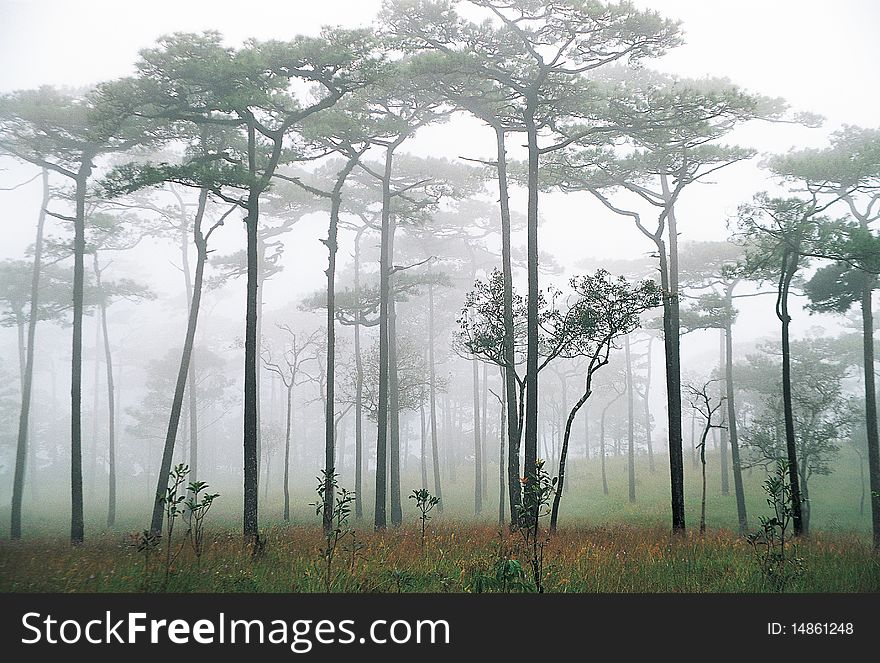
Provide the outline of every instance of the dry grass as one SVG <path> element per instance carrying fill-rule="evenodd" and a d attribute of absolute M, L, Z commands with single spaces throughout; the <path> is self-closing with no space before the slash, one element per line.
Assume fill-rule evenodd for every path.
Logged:
<path fill-rule="evenodd" d="M 265 531 L 266 548 L 254 559 L 236 531 L 208 531 L 205 551 L 199 563 L 188 546 L 184 547 L 165 584 L 162 552 L 155 552 L 146 571 L 143 553 L 138 553 L 127 538 L 109 536 L 93 539 L 80 548 L 71 548 L 58 538 L 38 538 L 0 544 L 0 590 L 7 592 L 107 592 L 156 591 L 185 592 L 324 592 L 324 573 L 319 554 L 324 539 L 318 527 L 274 527 Z M 748 542 L 726 530 L 711 530 L 705 535 L 672 536 L 665 527 L 612 525 L 597 527 L 568 527 L 547 542 L 544 584 L 549 592 L 768 592 Z M 499 533 L 495 527 L 447 523 L 430 528 L 424 556 L 417 528 L 411 526 L 380 533 L 357 530 L 361 550 L 341 550 L 334 563 L 333 592 L 472 592 L 484 590 L 495 563 L 504 555 L 519 560 L 526 569 L 530 568 L 518 533 Z M 819 534 L 799 544 L 798 553 L 805 561 L 806 573 L 789 587 L 790 591 L 829 592 L 880 592 L 880 561 L 862 539 L 847 535 Z"/>

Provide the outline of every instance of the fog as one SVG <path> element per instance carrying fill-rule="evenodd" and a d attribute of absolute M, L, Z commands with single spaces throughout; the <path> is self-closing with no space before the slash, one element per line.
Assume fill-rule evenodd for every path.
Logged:
<path fill-rule="evenodd" d="M 450 101 L 446 118 L 418 129 L 395 152 L 399 170 L 389 187 L 412 187 L 399 214 L 394 250 L 395 280 L 414 284 L 394 302 L 397 391 L 379 406 L 379 307 L 367 307 L 370 325 L 358 325 L 363 364 L 362 471 L 358 517 L 373 524 L 377 476 L 377 421 L 371 408 L 399 407 L 399 442 L 389 437 L 388 452 L 399 457 L 399 485 L 406 520 L 413 519 L 412 490 L 442 488 L 443 518 L 495 522 L 511 517 L 502 403 L 503 372 L 483 354 L 473 363 L 458 321 L 476 278 L 484 282 L 502 265 L 495 134 L 487 124 Z M 745 93 L 783 99 L 787 107 L 774 118 L 740 116 L 708 143 L 755 151 L 684 187 L 674 206 L 681 270 L 681 308 L 690 309 L 715 281 L 690 276 L 701 267 L 695 243 L 757 238 L 738 218 L 759 191 L 782 197 L 803 195 L 804 185 L 780 177 L 769 166 L 773 156 L 807 148 L 826 149 L 843 128 L 877 126 L 880 5 L 869 0 L 709 3 L 696 0 L 639 0 L 633 5 L 681 22 L 683 43 L 641 63 L 649 70 L 685 79 L 722 78 Z M 166 183 L 112 196 L 90 189 L 86 206 L 85 305 L 82 327 L 82 479 L 86 535 L 106 530 L 110 474 L 107 358 L 112 357 L 115 443 L 116 529 L 134 532 L 149 524 L 185 336 L 197 253 L 191 237 L 200 188 Z M 282 522 L 287 407 L 284 377 L 293 380 L 289 448 L 290 519 L 315 524 L 315 486 L 326 464 L 328 201 L 291 182 L 291 177 L 327 191 L 344 158 L 339 152 L 300 163 L 282 163 L 260 200 L 257 326 L 257 499 L 261 528 Z M 249 39 L 289 41 L 298 35 L 316 36 L 324 25 L 384 28 L 379 0 L 239 3 L 229 1 L 128 3 L 1 0 L 0 10 L 0 94 L 51 85 L 74 97 L 105 81 L 137 75 L 138 53 L 169 33 L 218 31 L 226 48 L 246 48 Z M 594 392 L 574 418 L 561 523 L 612 520 L 643 511 L 668 521 L 670 477 L 667 364 L 660 300 L 641 315 L 641 328 L 615 336 L 608 366 L 595 374 Z M 191 464 L 193 431 L 198 439 L 198 477 L 219 493 L 217 516 L 238 529 L 242 519 L 245 410 L 246 208 L 212 193 L 205 204 L 203 232 L 228 213 L 210 236 L 193 356 L 196 395 L 184 398 L 172 462 Z M 865 504 L 864 366 L 858 364 L 862 322 L 856 305 L 846 314 L 809 311 L 803 285 L 831 259 L 810 258 L 795 277 L 789 299 L 795 383 L 811 384 L 809 352 L 856 357 L 829 379 L 857 412 L 814 468 L 811 527 L 868 532 L 871 507 Z M 22 515 L 24 533 L 64 536 L 71 511 L 71 309 L 61 304 L 37 323 Z M 627 216 L 616 214 L 590 190 L 567 191 L 550 184 L 541 187 L 538 212 L 539 287 L 561 289 L 560 304 L 573 302 L 569 279 L 605 268 L 615 276 L 660 281 L 656 247 Z M 356 362 L 351 307 L 358 239 L 360 286 L 378 289 L 382 188 L 376 177 L 385 163 L 385 142 L 370 142 L 342 192 L 335 285 L 341 321 L 336 322 L 335 465 L 339 486 L 356 489 Z M 761 503 L 760 483 L 770 465 L 760 439 L 761 407 L 781 393 L 777 278 L 751 275 L 738 286 L 732 334 L 743 461 L 749 507 Z M 12 299 L 30 286 L 30 272 L 4 271 L 0 357 L 0 531 L 8 537 L 23 383 L 27 303 Z M 35 230 L 43 193 L 41 169 L 10 149 L 16 128 L 0 123 L 0 204 L 5 220 L 0 260 L 32 263 Z M 558 475 L 566 418 L 584 389 L 585 359 L 558 357 L 539 375 L 535 450 L 552 476 Z M 71 179 L 50 171 L 51 199 L 45 224 L 44 269 L 59 268 L 58 302 L 71 298 L 73 191 Z M 514 289 L 525 298 L 528 288 L 526 138 L 520 130 L 508 135 Z M 681 383 L 723 392 L 723 328 L 683 329 L 680 338 Z M 737 528 L 728 427 L 711 430 L 707 444 L 713 525 Z M 683 389 L 680 400 L 689 525 L 698 518 L 698 444 L 703 420 Z M 96 157 L 90 187 L 126 162 L 182 161 L 184 139 L 178 137 Z M 638 213 L 652 229 L 659 210 L 636 192 L 608 186 L 605 200 Z M 123 228 L 97 252 L 106 293 L 95 295 L 94 226 Z M 627 443 L 633 450 L 639 503 L 623 514 L 616 504 L 627 502 Z M 429 317 L 434 328 L 435 384 L 429 385 Z M 304 106 L 317 96 L 313 82 L 292 88 Z M 488 10 L 461 3 L 461 16 L 482 21 Z M 877 170 L 871 184 L 853 194 L 860 204 L 876 194 Z M 832 220 L 850 217 L 844 201 L 823 212 Z M 433 199 L 432 185 L 471 190 Z M 293 348 L 303 352 L 296 376 L 287 375 Z M 97 300 L 105 297 L 108 354 Z M 771 362 L 769 391 L 761 381 L 762 362 Z M 296 122 L 285 145 L 298 147 Z M 803 123 L 804 112 L 822 116 L 822 122 Z M 233 199 L 244 195 L 242 187 L 223 189 Z M 628 379 L 624 345 L 629 345 L 631 375 Z M 525 339 L 519 373 L 527 372 Z M 475 506 L 475 463 L 481 484 Z M 43 279 L 46 302 L 56 296 Z M 431 440 L 438 443 L 435 469 Z"/>

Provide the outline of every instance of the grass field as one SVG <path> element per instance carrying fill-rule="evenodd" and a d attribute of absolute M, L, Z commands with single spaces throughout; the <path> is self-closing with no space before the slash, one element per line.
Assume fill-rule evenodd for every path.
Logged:
<path fill-rule="evenodd" d="M 748 541 L 735 535 L 736 513 L 733 495 L 721 495 L 717 471 L 709 472 L 708 531 L 702 538 L 696 531 L 699 503 L 699 473 L 687 464 L 687 515 L 691 529 L 684 538 L 669 533 L 666 458 L 659 457 L 654 475 L 640 463 L 637 503 L 628 503 L 623 458 L 608 459 L 609 496 L 602 495 L 598 462 L 577 462 L 570 471 L 559 532 L 547 542 L 543 580 L 548 592 L 760 592 L 774 589 L 765 582 Z M 326 574 L 319 552 L 324 543 L 317 518 L 307 505 L 314 495 L 295 493 L 293 525 L 279 522 L 280 503 L 271 497 L 261 505 L 265 550 L 254 559 L 242 543 L 237 518 L 241 498 L 222 490 L 217 509 L 209 514 L 205 552 L 199 561 L 185 545 L 165 580 L 164 552 L 154 552 L 147 568 L 143 556 L 131 544 L 130 533 L 144 528 L 146 515 L 127 506 L 115 531 L 106 531 L 93 519 L 84 546 L 74 549 L 67 545 L 63 505 L 32 514 L 24 541 L 0 543 L 0 591 L 104 592 L 109 591 L 230 592 L 325 592 Z M 339 550 L 331 576 L 331 590 L 355 592 L 476 592 L 496 589 L 489 580 L 499 559 L 518 559 L 526 570 L 526 582 L 514 590 L 531 591 L 527 555 L 519 534 L 500 531 L 497 525 L 497 475 L 492 482 L 482 518 L 473 519 L 469 477 L 460 475 L 458 483 L 448 483 L 445 512 L 432 518 L 423 554 L 413 502 L 403 499 L 407 522 L 400 528 L 374 534 L 369 527 L 371 495 L 365 494 L 367 522 L 354 523 L 359 550 Z M 812 480 L 813 533 L 798 545 L 796 554 L 804 560 L 804 573 L 785 589 L 789 591 L 832 592 L 880 591 L 880 561 L 869 548 L 869 512 L 859 513 L 861 486 L 856 460 L 844 454 L 834 474 Z M 756 470 L 746 477 L 750 525 L 768 511 L 760 486 L 764 473 Z"/>

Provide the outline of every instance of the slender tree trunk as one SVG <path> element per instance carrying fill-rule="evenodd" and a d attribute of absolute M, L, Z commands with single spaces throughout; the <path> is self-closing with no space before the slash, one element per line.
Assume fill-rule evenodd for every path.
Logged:
<path fill-rule="evenodd" d="M 115 420 L 116 406 L 112 356 L 108 330 L 106 300 L 103 290 L 97 250 L 93 255 L 96 283 L 100 300 L 99 309 L 105 359 L 108 401 L 108 505 L 107 528 L 115 527 L 116 511 L 116 472 L 116 447 Z"/>
<path fill-rule="evenodd" d="M 790 342 L 789 332 L 790 318 L 788 311 L 788 291 L 798 266 L 798 255 L 786 249 L 783 258 L 783 269 L 776 309 L 777 315 L 781 322 L 782 365 L 782 385 L 787 458 L 789 465 L 789 474 L 792 508 L 792 519 L 795 537 L 805 533 L 802 514 L 802 499 L 800 487 L 794 421 L 791 379 Z"/>
<path fill-rule="evenodd" d="M 699 529 L 701 535 L 705 533 L 706 527 L 706 459 L 705 455 L 706 449 L 706 441 L 709 430 L 709 421 L 702 435 L 700 446 L 701 480 L 702 481 L 701 490 L 701 511 Z"/>
<path fill-rule="evenodd" d="M 560 505 L 564 486 L 567 456 L 572 424 L 578 411 L 586 402 L 590 395 L 590 378 L 588 377 L 585 391 L 570 411 L 566 421 L 564 436 L 560 452 L 558 478 L 556 489 L 552 505 L 550 524 L 550 528 L 551 532 L 556 532 Z M 603 475 L 603 486 L 604 484 L 604 473 Z"/>
<path fill-rule="evenodd" d="M 487 439 L 488 431 L 488 367 L 487 363 L 483 362 L 482 369 L 482 401 L 481 410 L 482 414 L 481 419 L 481 455 L 482 467 L 481 488 L 483 501 L 487 501 L 488 495 L 488 443 Z"/>
<path fill-rule="evenodd" d="M 472 361 L 473 389 L 473 417 L 474 439 L 474 456 L 475 460 L 474 471 L 474 512 L 476 516 L 482 513 L 482 447 L 480 434 L 481 430 L 480 414 L 479 369 L 478 361 L 475 357 Z"/>
<path fill-rule="evenodd" d="M 534 104 L 530 101 L 524 116 L 527 138 L 528 155 L 527 170 L 527 280 L 528 284 L 527 317 L 526 402 L 525 410 L 524 475 L 527 481 L 534 481 L 537 456 L 538 412 L 538 372 L 539 312 L 538 303 L 539 293 L 538 270 L 538 200 L 539 190 L 538 181 L 539 153 L 537 141 L 537 131 L 533 113 Z"/>
<path fill-rule="evenodd" d="M 201 229 L 201 225 L 207 201 L 207 189 L 200 189 L 198 206 L 193 224 L 193 240 L 197 249 L 197 259 L 184 344 L 178 371 L 160 467 L 154 497 L 150 529 L 155 533 L 161 533 L 163 522 L 163 500 L 168 483 L 187 382 L 190 362 L 194 345 L 201 297 L 204 268 L 207 257 L 207 245 Z"/>
<path fill-rule="evenodd" d="M 361 334 L 360 313 L 358 312 L 354 328 L 354 345 L 356 376 L 355 395 L 355 520 L 363 520 L 363 499 L 362 495 L 363 475 L 363 365 L 361 351 Z M 365 226 L 358 230 L 355 238 L 354 261 L 354 280 L 355 302 L 360 302 L 360 241 L 362 233 L 366 230 Z"/>
<path fill-rule="evenodd" d="M 632 363 L 629 335 L 625 335 L 624 341 L 627 371 L 627 401 L 628 423 L 627 431 L 628 439 L 628 495 L 630 503 L 635 503 L 636 499 L 635 470 L 635 451 L 634 418 L 634 393 Z"/>
<path fill-rule="evenodd" d="M 508 488 L 510 500 L 510 512 L 511 522 L 516 521 L 517 509 L 521 502 L 521 487 L 519 471 L 520 463 L 520 431 L 515 372 L 512 269 L 511 248 L 511 218 L 509 204 L 505 136 L 505 131 L 500 126 L 496 126 L 497 171 L 498 175 L 502 249 L 503 307 L 504 337 L 504 389 L 506 394 L 508 449 Z"/>
<path fill-rule="evenodd" d="M 654 459 L 652 433 L 652 426 L 649 402 L 652 370 L 651 361 L 652 363 L 652 351 L 653 336 L 648 336 L 644 401 L 643 400 L 645 423 L 647 450 L 649 465 L 649 471 L 653 474 L 656 468 Z"/>
<path fill-rule="evenodd" d="M 500 420 L 499 453 L 499 510 L 498 514 L 499 520 L 499 527 L 503 527 L 505 520 L 505 494 L 506 490 L 505 481 L 505 436 L 506 432 L 505 427 L 507 412 L 507 404 L 506 377 L 504 367 L 500 367 L 501 373 L 502 394 Z"/>
<path fill-rule="evenodd" d="M 584 432 L 585 454 L 585 460 L 588 461 L 591 459 L 591 452 L 590 445 L 591 447 L 589 424 L 589 415 L 588 404 L 585 404 L 585 410 L 583 419 L 584 421 Z"/>
<path fill-rule="evenodd" d="M 286 386 L 287 393 L 286 402 L 286 414 L 285 447 L 284 455 L 283 490 L 284 501 L 283 512 L 283 520 L 288 523 L 290 519 L 290 489 L 289 485 L 290 463 L 291 433 L 293 400 L 292 398 L 294 385 L 292 379 L 290 385 Z"/>
<path fill-rule="evenodd" d="M 878 435 L 878 418 L 875 380 L 872 299 L 872 284 L 866 273 L 866 283 L 862 290 L 861 307 L 863 326 L 863 353 L 866 420 L 869 482 L 871 498 L 873 543 L 874 550 L 880 550 L 880 435 Z"/>
<path fill-rule="evenodd" d="M 685 530 L 683 457 L 682 448 L 682 424 L 680 354 L 680 324 L 678 282 L 677 227 L 676 218 L 666 175 L 661 175 L 661 183 L 664 196 L 667 201 L 667 216 L 669 244 L 669 256 L 661 237 L 656 238 L 659 250 L 661 278 L 661 284 L 663 292 L 663 320 L 666 367 L 669 455 L 671 492 L 672 530 L 678 533 Z"/>
<path fill-rule="evenodd" d="M 720 459 L 721 483 L 721 493 L 725 496 L 729 495 L 729 477 L 728 454 L 728 445 L 729 435 L 727 426 L 720 429 L 720 447 L 719 451 Z M 726 347 L 725 343 L 726 331 L 723 327 L 720 331 L 719 342 L 720 348 L 719 365 L 722 376 L 727 373 L 728 367 L 726 364 Z M 725 394 L 726 388 L 722 386 L 719 390 L 721 394 Z"/>
<path fill-rule="evenodd" d="M 259 541 L 258 515 L 259 431 L 258 375 L 259 333 L 258 325 L 260 293 L 259 210 L 261 187 L 257 177 L 255 119 L 249 116 L 247 124 L 248 140 L 248 167 L 252 182 L 249 187 L 247 199 L 247 214 L 245 219 L 246 237 L 246 261 L 247 265 L 244 370 L 243 459 L 243 536 L 246 543 L 257 545 Z"/>
<path fill-rule="evenodd" d="M 735 498 L 736 498 L 739 530 L 740 534 L 745 534 L 748 530 L 748 523 L 744 492 L 736 415 L 734 382 L 733 373 L 732 325 L 728 323 L 725 329 L 725 369 L 724 374 L 726 387 L 727 427 L 731 450 Z"/>
<path fill-rule="evenodd" d="M 82 336 L 84 280 L 85 226 L 85 204 L 86 190 L 92 167 L 90 154 L 84 154 L 81 165 L 75 179 L 75 191 L 76 209 L 74 225 L 73 319 L 71 366 L 71 543 L 76 546 L 84 542 L 83 482 L 82 469 Z"/>
<path fill-rule="evenodd" d="M 440 501 L 437 505 L 438 512 L 442 512 L 443 508 L 440 468 L 437 417 L 435 351 L 434 306 L 433 285 L 429 284 L 428 289 L 428 332 L 429 340 L 428 344 L 429 366 L 429 397 L 431 440 L 431 447 L 435 495 Z"/>
<path fill-rule="evenodd" d="M 98 413 L 100 402 L 100 362 L 99 347 L 101 343 L 101 335 L 100 314 L 96 311 L 95 318 L 95 331 L 93 349 L 94 354 L 92 388 L 93 397 L 91 423 L 91 434 L 89 438 L 89 465 L 86 477 L 88 489 L 88 499 L 93 501 L 97 478 L 97 461 Z"/>
<path fill-rule="evenodd" d="M 607 410 L 610 404 L 602 410 L 600 418 L 600 449 L 601 471 L 603 494 L 607 496 L 609 493 L 606 472 L 606 466 L 605 431 L 605 419 Z"/>
<path fill-rule="evenodd" d="M 341 202 L 341 190 L 338 186 L 331 198 L 330 220 L 326 245 L 328 249 L 328 267 L 326 271 L 327 283 L 327 301 L 326 330 L 327 336 L 325 418 L 325 452 L 323 526 L 326 535 L 333 529 L 333 506 L 335 495 L 333 479 L 336 471 L 334 426 L 335 422 L 335 352 L 336 348 L 335 329 L 336 316 L 335 295 L 335 279 L 339 213 Z"/>
<path fill-rule="evenodd" d="M 427 421 L 424 402 L 419 405 L 420 425 L 420 465 L 421 485 L 422 489 L 427 489 L 428 482 L 427 477 Z"/>
<path fill-rule="evenodd" d="M 391 311 L 391 273 L 392 269 L 390 248 L 391 234 L 391 182 L 394 144 L 386 147 L 384 175 L 382 181 L 382 197 L 380 259 L 380 310 L 379 333 L 379 370 L 377 430 L 377 452 L 374 528 L 380 530 L 386 528 L 387 483 L 386 479 L 387 469 L 389 402 L 389 349 L 390 337 L 389 326 Z"/>
<path fill-rule="evenodd" d="M 24 368 L 22 375 L 22 392 L 15 462 L 11 508 L 11 516 L 10 539 L 21 539 L 21 525 L 23 496 L 25 481 L 25 471 L 28 459 L 28 440 L 30 408 L 32 390 L 36 325 L 38 320 L 40 280 L 42 263 L 43 237 L 47 206 L 50 199 L 48 177 L 48 171 L 44 168 L 42 172 L 42 196 L 37 225 L 33 263 Z"/>
<path fill-rule="evenodd" d="M 388 354 L 389 370 L 389 392 L 390 460 L 389 467 L 391 522 L 393 526 L 399 526 L 402 522 L 402 511 L 400 481 L 400 411 L 396 324 L 396 304 L 393 294 L 389 304 L 390 316 L 388 329 L 389 335 L 389 350 Z M 393 231 L 392 234 L 392 246 L 390 255 L 393 262 Z M 394 292 L 392 279 L 392 293 Z"/>
<path fill-rule="evenodd" d="M 189 467 L 190 471 L 189 478 L 191 482 L 199 481 L 198 454 L 198 415 L 197 404 L 196 351 L 194 346 L 190 354 L 186 393 L 187 391 L 189 427 L 190 450 Z M 193 292 L 192 278 L 189 261 L 187 222 L 185 209 L 181 207 L 181 231 L 180 240 L 181 261 L 184 280 L 187 311 L 191 308 Z"/>

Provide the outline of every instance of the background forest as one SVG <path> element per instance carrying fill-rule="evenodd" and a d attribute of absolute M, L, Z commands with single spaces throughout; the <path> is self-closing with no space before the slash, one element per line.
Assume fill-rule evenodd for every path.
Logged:
<path fill-rule="evenodd" d="M 831 81 L 826 100 L 797 90 L 820 85 L 807 59 L 774 63 L 745 53 L 752 77 L 693 65 L 710 40 L 660 3 L 506 0 L 388 0 L 383 3 L 335 3 L 305 12 L 311 30 L 280 22 L 253 39 L 227 19 L 183 13 L 106 76 L 38 79 L 9 75 L 0 98 L 0 195 L 9 219 L 0 259 L 0 498 L 3 588 L 423 591 L 877 590 L 880 502 L 874 307 L 880 261 L 880 129 L 870 127 L 871 98 L 842 103 L 858 81 L 863 33 L 852 37 L 852 68 Z M 771 15 L 781 44 L 798 41 L 801 16 Z M 879 17 L 869 3 L 842 3 L 839 22 Z M 34 19 L 14 1 L 3 8 L 24 26 Z M 198 572 L 204 555 L 220 577 L 211 582 Z M 112 54 L 120 47 L 109 36 L 92 49 Z M 707 16 L 683 3 L 701 27 Z"/>

